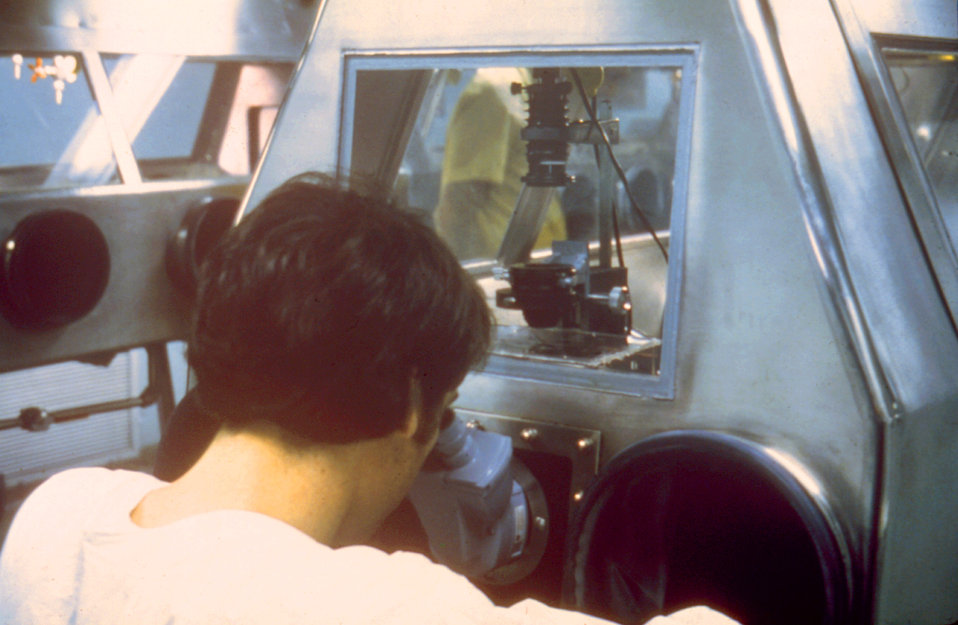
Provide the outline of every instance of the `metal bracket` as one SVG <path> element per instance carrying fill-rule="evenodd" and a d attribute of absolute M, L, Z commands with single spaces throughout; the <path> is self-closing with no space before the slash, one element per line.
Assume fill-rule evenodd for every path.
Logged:
<path fill-rule="evenodd" d="M 540 452 L 568 458 L 572 466 L 569 497 L 571 501 L 569 516 L 575 512 L 575 507 L 584 495 L 586 489 L 598 473 L 601 444 L 601 431 L 491 414 L 456 408 L 456 414 L 468 424 L 511 437 L 515 448 Z"/>

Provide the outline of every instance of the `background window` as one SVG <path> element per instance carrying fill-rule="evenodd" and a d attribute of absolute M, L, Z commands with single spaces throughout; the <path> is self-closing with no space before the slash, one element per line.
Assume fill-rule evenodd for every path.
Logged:
<path fill-rule="evenodd" d="M 292 69 L 291 64 L 259 64 L 230 61 L 207 61 L 167 55 L 124 55 L 107 59 L 105 63 L 124 126 L 144 179 L 197 179 L 248 175 L 259 156 L 286 88 Z"/>
<path fill-rule="evenodd" d="M 920 51 L 886 47 L 883 52 L 912 136 L 921 156 L 935 195 L 940 212 L 953 246 L 958 242 L 958 58 L 954 52 Z"/>
<path fill-rule="evenodd" d="M 0 151 L 0 189 L 84 186 L 119 182 L 114 156 L 106 129 L 85 77 L 85 73 L 79 54 L 39 55 L 25 51 L 0 54 Z"/>

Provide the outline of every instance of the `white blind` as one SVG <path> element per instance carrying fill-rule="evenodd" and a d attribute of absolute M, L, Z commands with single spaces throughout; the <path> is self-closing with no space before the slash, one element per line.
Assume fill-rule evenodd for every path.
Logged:
<path fill-rule="evenodd" d="M 4 474 L 8 485 L 40 479 L 56 471 L 73 466 L 96 465 L 136 456 L 139 452 L 139 409 L 128 409 L 53 425 L 47 431 L 33 432 L 17 429 L 0 431 L 0 473 Z M 136 352 L 118 354 L 107 367 L 75 362 L 62 363 L 0 375 L 0 418 L 15 418 L 25 407 L 36 406 L 49 411 L 82 406 L 136 396 L 142 391 L 141 354 Z"/>

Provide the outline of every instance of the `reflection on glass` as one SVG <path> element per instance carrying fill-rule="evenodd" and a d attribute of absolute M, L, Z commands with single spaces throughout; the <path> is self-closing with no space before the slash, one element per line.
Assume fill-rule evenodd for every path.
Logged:
<path fill-rule="evenodd" d="M 493 67 L 436 70 L 425 94 L 401 164 L 397 190 L 403 203 L 426 210 L 442 238 L 476 276 L 496 314 L 499 327 L 495 352 L 512 357 L 655 374 L 663 317 L 682 70 L 678 66 L 547 68 Z M 559 126 L 563 145 L 541 157 L 548 171 L 557 155 L 564 156 L 564 184 L 541 186 L 543 178 L 529 176 L 529 160 L 529 143 L 540 136 L 526 129 L 540 124 L 530 121 L 531 99 L 547 79 L 563 95 L 566 117 Z M 587 112 L 590 108 L 609 136 L 621 177 Z M 573 73 L 582 85 L 585 101 L 580 95 Z M 662 248 L 653 240 L 650 229 L 658 235 Z"/>
<path fill-rule="evenodd" d="M 458 256 L 465 259 L 495 257 L 507 228 L 522 186 L 521 178 L 527 173 L 526 144 L 519 136 L 524 123 L 522 98 L 510 92 L 512 83 L 527 83 L 530 79 L 527 71 L 513 68 L 484 68 L 474 72 L 457 98 L 445 129 L 439 196 L 435 214 L 437 229 Z M 552 241 L 566 238 L 565 224 L 557 198 L 550 196 L 545 218 L 537 239 L 538 247 L 547 247 Z"/>
<path fill-rule="evenodd" d="M 478 70 L 448 70 L 436 73 L 439 84 L 427 98 L 414 130 L 401 169 L 410 205 L 433 209 L 438 230 L 462 259 L 495 258 L 522 186 L 521 178 L 527 173 L 526 144 L 519 136 L 527 121 L 525 96 L 511 92 L 513 83 L 527 84 L 530 70 L 517 68 L 482 68 Z M 611 104 L 611 115 L 620 121 L 620 138 L 614 152 L 626 173 L 629 186 L 654 228 L 668 230 L 672 174 L 674 166 L 680 71 L 676 68 L 643 68 L 613 67 L 604 69 L 596 99 Z M 593 144 L 572 144 L 567 169 L 573 182 L 558 190 L 538 239 L 540 249 L 560 239 L 593 240 L 598 234 L 594 207 L 598 199 L 598 175 Z M 615 192 L 623 234 L 645 230 L 635 210 L 631 208 L 620 180 Z M 574 93 L 569 101 L 570 117 L 584 118 L 584 108 Z"/>
<path fill-rule="evenodd" d="M 275 120 L 292 72 L 291 64 L 244 64 L 240 70 L 235 92 L 229 107 L 229 114 L 217 161 L 220 168 L 229 175 L 246 175 L 251 173 L 261 155 Z"/>
<path fill-rule="evenodd" d="M 275 108 L 280 102 L 291 72 L 289 64 L 251 64 L 223 61 L 199 61 L 177 56 L 140 54 L 112 57 L 105 62 L 126 134 L 145 180 L 170 179 L 200 179 L 249 174 L 261 148 L 260 137 L 270 131 L 272 117 L 261 112 L 266 108 Z"/>
<path fill-rule="evenodd" d="M 174 55 L 140 54 L 107 56 L 102 61 L 109 79 L 112 121 L 130 143 L 143 180 L 194 179 L 249 175 L 263 148 L 293 69 L 290 63 L 256 63 L 197 61 Z M 36 187 L 55 188 L 120 183 L 117 164 L 105 121 L 91 91 L 77 54 L 37 56 L 26 52 L 0 55 L 0 160 L 0 190 Z"/>
<path fill-rule="evenodd" d="M 106 63 L 110 81 L 126 133 L 138 161 L 163 158 L 182 158 L 190 155 L 208 94 L 214 68 L 214 64 L 188 62 L 181 56 L 139 54 L 122 56 Z"/>
<path fill-rule="evenodd" d="M 883 52 L 914 141 L 922 158 L 936 197 L 937 203 L 953 245 L 958 244 L 958 58 L 954 52 L 923 51 L 887 48 Z"/>
<path fill-rule="evenodd" d="M 76 54 L 37 55 L 25 52 L 0 55 L 0 146 L 0 189 L 85 186 L 119 182 L 116 165 L 108 135 Z"/>

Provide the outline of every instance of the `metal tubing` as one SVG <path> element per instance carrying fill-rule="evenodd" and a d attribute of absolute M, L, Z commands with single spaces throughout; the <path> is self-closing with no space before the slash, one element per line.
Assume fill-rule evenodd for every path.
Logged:
<path fill-rule="evenodd" d="M 114 99 L 111 85 L 100 56 L 95 50 L 84 50 L 82 54 L 83 62 L 89 76 L 90 86 L 94 96 L 100 108 L 101 113 L 113 150 L 122 181 L 127 184 L 140 184 L 142 180 L 130 141 L 123 128 L 121 114 Z"/>
<path fill-rule="evenodd" d="M 598 233 L 600 246 L 599 253 L 599 266 L 605 268 L 611 267 L 612 254 L 613 220 L 615 185 L 616 181 L 611 152 L 603 146 L 599 146 L 596 151 L 598 160 L 599 180 Z M 600 122 L 611 117 L 610 105 L 606 102 L 598 107 L 597 116 Z"/>
<path fill-rule="evenodd" d="M 146 346 L 148 361 L 148 383 L 140 395 L 133 397 L 46 412 L 41 408 L 25 408 L 17 418 L 0 419 L 0 431 L 20 427 L 31 430 L 24 416 L 26 412 L 32 409 L 41 412 L 43 422 L 47 424 L 58 423 L 85 418 L 96 414 L 100 414 L 133 408 L 139 408 L 157 404 L 161 426 L 164 427 L 174 407 L 174 397 L 169 363 L 165 343 L 157 343 Z"/>

